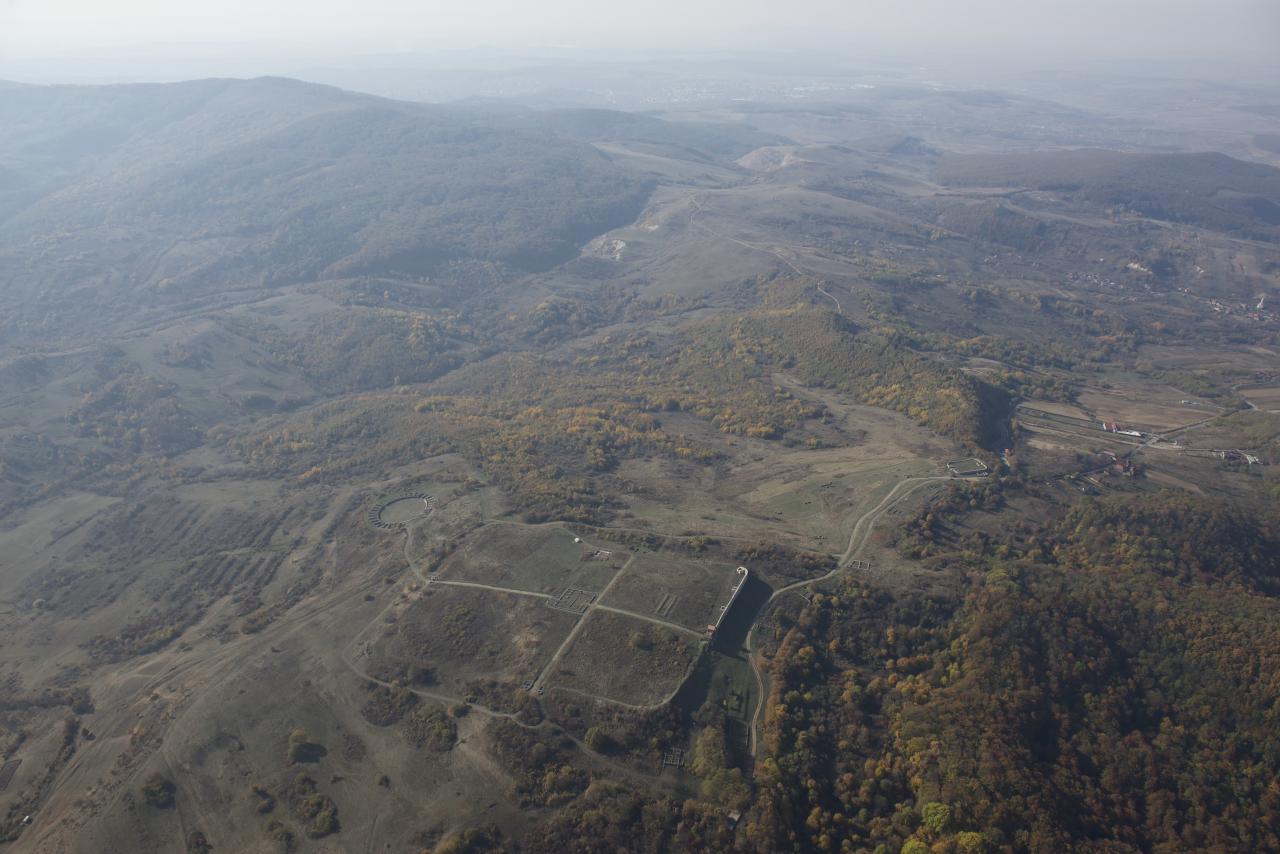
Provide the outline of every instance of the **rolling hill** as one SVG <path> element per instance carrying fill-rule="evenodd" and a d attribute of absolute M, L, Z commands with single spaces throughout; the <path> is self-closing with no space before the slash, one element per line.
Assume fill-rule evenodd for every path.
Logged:
<path fill-rule="evenodd" d="M 1273 240 L 1280 236 L 1280 170 L 1261 164 L 1249 163 L 1218 153 L 1140 154 L 1084 149 L 1080 150 L 1004 155 L 957 155 L 944 158 L 937 173 L 942 182 L 953 186 L 1022 188 L 1055 192 L 1100 206 L 1125 208 L 1151 218 L 1187 223 L 1226 232 Z"/>
<path fill-rule="evenodd" d="M 441 276 L 459 264 L 490 264 L 519 273 L 545 269 L 574 255 L 582 243 L 637 216 L 650 191 L 648 183 L 625 172 L 592 146 L 541 130 L 513 128 L 485 114 L 465 110 L 398 103 L 292 81 L 267 79 L 81 89 L 77 87 L 14 87 L 0 91 L 0 117 L 10 120 L 0 136 L 0 270 L 11 284 L 1 301 L 25 297 L 25 311 L 113 311 L 143 292 L 170 299 L 357 275 Z"/>

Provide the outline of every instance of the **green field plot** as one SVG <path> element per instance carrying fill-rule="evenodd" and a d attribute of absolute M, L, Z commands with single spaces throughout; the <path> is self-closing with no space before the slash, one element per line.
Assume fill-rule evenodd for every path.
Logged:
<path fill-rule="evenodd" d="M 384 677 L 408 673 L 408 667 L 426 677 L 412 679 L 450 694 L 463 695 L 469 682 L 480 678 L 517 684 L 536 677 L 568 635 L 576 617 L 547 608 L 541 598 L 457 587 L 433 586 L 422 598 L 409 605 L 369 641 L 367 652 L 357 651 L 368 659 L 367 672 Z"/>
<path fill-rule="evenodd" d="M 555 595 L 569 587 L 596 592 L 601 592 L 630 556 L 614 548 L 576 541 L 575 535 L 557 526 L 533 527 L 493 523 L 476 531 L 440 566 L 439 576 L 442 580 L 467 582 Z"/>
<path fill-rule="evenodd" d="M 662 626 L 623 615 L 597 609 L 588 615 L 582 629 L 551 674 L 548 682 L 550 689 L 562 688 L 612 701 L 633 705 L 653 705 L 663 702 L 680 686 L 698 653 L 699 641 L 693 636 L 676 632 Z"/>
<path fill-rule="evenodd" d="M 727 563 L 705 561 L 685 556 L 660 552 L 638 554 L 602 600 L 602 604 L 652 616 L 700 631 L 717 619 L 721 607 L 727 604 L 732 589 L 737 580 L 736 566 Z"/>

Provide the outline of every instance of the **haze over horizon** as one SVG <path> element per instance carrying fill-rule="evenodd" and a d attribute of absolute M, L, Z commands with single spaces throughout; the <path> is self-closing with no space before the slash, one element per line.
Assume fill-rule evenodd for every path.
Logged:
<path fill-rule="evenodd" d="M 431 54 L 475 63 L 477 51 L 550 51 L 560 55 L 653 51 L 812 51 L 850 59 L 896 58 L 907 62 L 1039 70 L 1101 66 L 1169 73 L 1191 68 L 1275 67 L 1273 46 L 1280 35 L 1280 5 L 1266 0 L 1083 1 L 1072 5 L 983 0 L 960 8 L 940 0 L 893 3 L 883 0 L 850 4 L 816 0 L 787 4 L 717 0 L 691 5 L 662 0 L 642 6 L 602 9 L 584 0 L 557 0 L 531 11 L 513 0 L 446 1 L 423 4 L 383 0 L 358 5 L 336 0 L 276 0 L 266 4 L 232 0 L 217 5 L 133 0 L 105 5 L 76 0 L 0 0 L 0 77 L 28 82 L 182 79 L 186 77 L 288 74 L 299 68 L 332 64 L 365 65 L 397 60 L 421 64 Z"/>
<path fill-rule="evenodd" d="M 1280 0 L 652 0 L 646 4 L 495 0 L 105 0 L 0 0 L 0 854 L 309 854 L 370 850 L 428 854 L 1110 854 L 1280 851 L 1280 61 Z"/>

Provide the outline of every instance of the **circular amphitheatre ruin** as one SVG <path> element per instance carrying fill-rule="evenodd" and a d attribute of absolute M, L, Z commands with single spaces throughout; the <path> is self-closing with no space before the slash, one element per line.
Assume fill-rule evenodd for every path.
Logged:
<path fill-rule="evenodd" d="M 401 527 L 407 523 L 430 514 L 435 508 L 435 498 L 427 493 L 416 493 L 394 498 L 368 511 L 368 519 L 374 527 L 385 530 L 389 530 Z"/>

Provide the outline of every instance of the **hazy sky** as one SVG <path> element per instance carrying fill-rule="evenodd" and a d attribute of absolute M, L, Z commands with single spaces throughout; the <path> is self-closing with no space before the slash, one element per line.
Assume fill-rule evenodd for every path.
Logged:
<path fill-rule="evenodd" d="M 0 59 L 8 63 L 53 58 L 70 66 L 91 54 L 136 47 L 200 45 L 207 49 L 316 58 L 327 54 L 394 52 L 444 46 L 468 46 L 794 47 L 811 37 L 825 48 L 872 44 L 896 51 L 906 47 L 976 51 L 1020 47 L 1034 54 L 1239 60 L 1267 62 L 1280 55 L 1280 0 L 782 0 L 648 0 L 630 3 L 567 0 L 225 0 L 0 0 Z"/>

